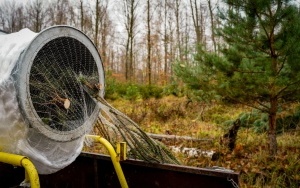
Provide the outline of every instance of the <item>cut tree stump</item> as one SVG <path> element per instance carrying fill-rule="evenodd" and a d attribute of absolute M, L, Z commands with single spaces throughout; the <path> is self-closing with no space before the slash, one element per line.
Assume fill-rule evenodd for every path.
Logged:
<path fill-rule="evenodd" d="M 234 150 L 236 141 L 237 134 L 240 127 L 241 123 L 240 119 L 237 119 L 233 124 L 233 126 L 229 129 L 227 133 L 224 134 L 220 142 L 221 145 L 226 145 L 231 152 Z"/>

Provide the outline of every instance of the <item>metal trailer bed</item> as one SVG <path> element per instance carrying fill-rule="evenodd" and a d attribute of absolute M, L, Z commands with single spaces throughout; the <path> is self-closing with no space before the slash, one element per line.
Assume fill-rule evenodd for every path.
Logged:
<path fill-rule="evenodd" d="M 121 162 L 121 165 L 129 187 L 134 188 L 153 188 L 157 187 L 166 188 L 175 188 L 179 187 L 190 188 L 208 187 L 213 188 L 237 187 L 239 173 L 218 169 L 211 169 L 191 167 L 175 165 L 157 164 L 152 164 L 142 161 L 129 159 Z M 91 153 L 82 153 L 72 164 L 54 174 L 46 175 L 39 175 L 41 188 L 90 188 L 103 187 L 112 188 L 121 187 L 109 156 Z M 24 169 L 19 167 L 14 167 L 8 164 L 0 163 L 0 187 L 19 187 L 20 183 L 24 180 Z"/>

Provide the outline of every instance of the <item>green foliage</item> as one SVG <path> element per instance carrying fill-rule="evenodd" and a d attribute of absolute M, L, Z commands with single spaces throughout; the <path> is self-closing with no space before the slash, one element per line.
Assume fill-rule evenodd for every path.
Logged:
<path fill-rule="evenodd" d="M 214 72 L 208 71 L 205 68 L 200 62 L 196 61 L 191 64 L 187 62 L 177 62 L 173 64 L 173 70 L 177 78 L 178 78 L 184 82 L 186 86 L 184 93 L 189 98 L 193 100 L 205 102 L 211 102 L 209 101 L 220 99 L 220 97 L 212 87 L 213 87 L 214 83 L 211 82 L 211 79 L 215 76 Z M 183 85 L 182 88 L 184 87 Z"/>
<path fill-rule="evenodd" d="M 275 105 L 275 102 L 268 106 L 272 97 L 280 103 L 291 101 L 298 100 L 300 96 L 300 91 L 297 83 L 300 82 L 300 73 L 298 63 L 300 60 L 300 46 L 298 42 L 300 38 L 300 17 L 299 10 L 288 1 L 273 1 L 269 0 L 265 1 L 260 0 L 250 1 L 229 0 L 225 2 L 232 8 L 222 10 L 220 16 L 222 25 L 216 33 L 227 43 L 219 48 L 221 53 L 214 53 L 208 52 L 203 48 L 199 46 L 194 62 L 177 62 L 174 67 L 174 72 L 190 89 L 200 91 L 197 95 L 203 98 L 212 98 L 219 95 L 232 100 L 250 104 L 267 112 Z M 269 10 L 276 11 L 276 13 L 270 13 Z"/>
<path fill-rule="evenodd" d="M 276 138 L 276 120 L 279 109 L 279 107 L 288 102 L 295 102 L 300 100 L 300 92 L 299 88 L 300 78 L 299 64 L 300 60 L 300 46 L 299 42 L 300 36 L 300 12 L 297 6 L 288 0 L 284 1 L 262 0 L 243 1 L 237 0 L 223 0 L 227 4 L 220 12 L 220 21 L 221 25 L 215 33 L 225 42 L 219 48 L 219 53 L 208 52 L 203 48 L 199 47 L 198 52 L 195 56 L 195 62 L 179 63 L 174 67 L 175 74 L 185 82 L 190 89 L 201 91 L 199 93 L 207 98 L 211 98 L 211 93 L 222 96 L 224 99 L 245 104 L 266 113 L 269 119 L 269 133 L 270 155 L 275 156 L 277 147 Z M 258 129 L 264 127 L 265 121 L 258 120 L 254 123 Z"/>
<path fill-rule="evenodd" d="M 116 80 L 116 79 L 112 77 L 110 73 L 107 73 L 106 76 L 105 97 L 108 99 L 115 100 L 122 96 L 126 95 L 126 88 L 125 84 L 122 84 Z"/>
<path fill-rule="evenodd" d="M 132 100 L 136 100 L 140 98 L 141 98 L 140 92 L 138 86 L 134 84 L 128 83 L 130 84 L 125 84 L 127 85 L 126 89 L 126 93 L 124 97 L 127 99 Z"/>
<path fill-rule="evenodd" d="M 238 118 L 239 118 L 241 122 L 241 126 L 245 128 L 251 128 L 257 133 L 261 133 L 266 132 L 267 129 L 268 131 L 268 115 L 265 113 L 260 112 L 260 111 L 255 109 L 250 112 L 244 112 L 240 114 Z"/>
<path fill-rule="evenodd" d="M 258 107 L 266 111 L 270 111 L 271 105 L 261 105 L 262 103 L 270 103 L 270 98 L 276 96 L 280 103 L 283 103 L 287 100 L 299 100 L 299 95 L 298 88 L 296 83 L 300 81 L 300 74 L 296 67 L 300 59 L 300 56 L 294 54 L 300 54 L 300 46 L 296 41 L 300 39 L 300 27 L 299 10 L 288 1 L 281 1 L 261 0 L 247 1 L 229 0 L 225 2 L 233 9 L 228 9 L 225 14 L 223 27 L 217 33 L 227 42 L 228 46 L 222 46 L 221 51 L 224 58 L 216 61 L 212 64 L 221 75 L 218 79 L 219 83 L 218 86 L 222 88 L 221 92 L 231 98 L 242 102 L 253 103 L 258 101 Z M 214 54 L 204 55 L 207 62 Z M 269 10 L 276 11 L 272 14 Z M 280 100 L 285 98 L 285 101 Z"/>
<path fill-rule="evenodd" d="M 239 118 L 241 122 L 241 126 L 245 128 L 249 128 L 253 129 L 255 133 L 265 133 L 268 129 L 268 114 L 267 114 L 255 109 L 250 112 L 243 112 L 239 115 L 238 119 Z M 300 125 L 300 108 L 297 108 L 294 113 L 290 114 L 283 115 L 277 119 L 276 126 L 277 124 L 276 131 L 277 133 L 281 133 L 285 131 L 294 130 Z M 232 120 L 224 121 L 223 126 L 227 127 L 231 126 L 234 120 L 230 119 Z"/>
<path fill-rule="evenodd" d="M 163 88 L 155 85 L 141 85 L 140 88 L 140 92 L 142 96 L 143 99 L 147 99 L 152 97 L 157 98 L 161 98 L 163 95 L 163 90 L 164 92 Z"/>
<path fill-rule="evenodd" d="M 178 97 L 182 97 L 186 94 L 185 93 L 186 88 L 178 83 L 180 82 L 178 81 L 173 79 L 173 80 L 169 85 L 165 86 L 163 90 L 163 94 L 167 96 L 170 95 L 176 96 Z"/>
<path fill-rule="evenodd" d="M 115 100 L 119 98 L 125 98 L 123 99 L 133 100 L 153 98 L 161 98 L 164 94 L 164 90 L 162 87 L 154 85 L 145 85 L 126 82 L 120 82 L 118 81 L 109 74 L 107 74 L 106 79 L 106 99 Z"/>

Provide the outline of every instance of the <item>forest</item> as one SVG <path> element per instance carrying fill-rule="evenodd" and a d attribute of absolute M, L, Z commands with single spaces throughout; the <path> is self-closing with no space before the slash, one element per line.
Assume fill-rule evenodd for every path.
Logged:
<path fill-rule="evenodd" d="M 14 32 L 24 28 L 28 28 L 34 32 L 38 32 L 45 28 L 54 25 L 69 25 L 79 29 L 89 36 L 99 50 L 104 65 L 107 71 L 111 71 L 114 75 L 122 80 L 131 81 L 139 83 L 152 83 L 165 84 L 169 82 L 172 74 L 171 67 L 173 62 L 178 60 L 191 59 L 191 54 L 195 51 L 195 47 L 197 43 L 205 44 L 209 49 L 215 49 L 217 42 L 211 31 L 213 27 L 217 27 L 217 22 L 216 17 L 213 13 L 217 11 L 217 2 L 211 1 L 212 0 L 200 2 L 195 0 L 183 1 L 178 0 L 174 1 L 169 0 L 163 1 L 128 0 L 129 1 L 118 0 L 110 1 L 106 0 L 102 1 L 79 1 L 59 0 L 49 1 L 36 0 L 32 1 L 1 1 L 0 12 L 0 29 L 9 32 Z"/>
<path fill-rule="evenodd" d="M 175 153 L 183 165 L 205 167 L 218 166 L 240 172 L 240 187 L 300 187 L 300 89 L 300 64 L 300 2 L 296 0 L 200 0 L 95 0 L 89 1 L 53 0 L 49 1 L 35 0 L 28 1 L 2 0 L 0 4 L 0 30 L 9 33 L 16 32 L 24 28 L 37 32 L 54 25 L 70 25 L 82 31 L 91 39 L 99 51 L 106 74 L 105 98 L 115 107 L 126 114 L 148 133 L 194 137 L 198 141 L 184 140 L 162 140 L 171 148 L 195 148 L 198 152 L 196 156 L 185 153 Z M 212 151 L 214 155 L 208 156 L 200 151 Z M 234 136 L 229 136 L 230 131 L 234 132 Z"/>

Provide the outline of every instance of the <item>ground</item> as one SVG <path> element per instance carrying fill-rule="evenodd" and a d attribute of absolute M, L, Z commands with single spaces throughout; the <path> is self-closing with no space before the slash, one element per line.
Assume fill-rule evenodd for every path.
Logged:
<path fill-rule="evenodd" d="M 224 121 L 235 120 L 242 112 L 251 111 L 248 107 L 236 104 L 224 104 L 216 103 L 206 104 L 198 102 L 192 102 L 184 97 L 179 98 L 173 96 L 169 96 L 158 99 L 152 99 L 131 101 L 122 99 L 115 100 L 109 102 L 115 107 L 126 114 L 132 119 L 140 125 L 143 130 L 150 133 L 183 136 L 187 136 L 205 140 L 200 142 L 184 141 L 171 141 L 165 140 L 165 144 L 169 146 L 196 148 L 202 151 L 211 151 L 215 152 L 213 158 L 202 155 L 193 156 L 186 153 L 179 153 L 175 154 L 182 163 L 184 165 L 200 167 L 207 167 L 218 166 L 233 170 L 240 173 L 240 187 L 292 187 L 299 188 L 300 184 L 300 130 L 290 130 L 277 135 L 278 146 L 278 155 L 274 158 L 269 158 L 267 144 L 267 132 L 257 133 L 250 127 L 242 127 L 238 132 L 236 146 L 232 152 L 228 150 L 221 140 L 222 136 L 228 129 L 231 125 L 224 125 Z"/>

